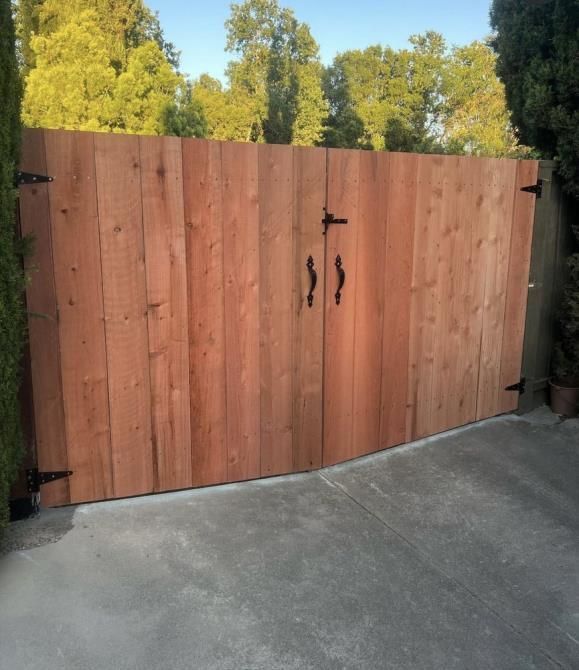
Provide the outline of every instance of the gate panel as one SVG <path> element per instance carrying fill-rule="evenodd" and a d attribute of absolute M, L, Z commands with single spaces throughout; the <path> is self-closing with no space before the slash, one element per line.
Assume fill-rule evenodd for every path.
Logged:
<path fill-rule="evenodd" d="M 83 133 L 67 133 L 60 131 L 45 131 L 48 174 L 56 176 L 49 193 L 56 293 L 58 297 L 58 319 L 64 411 L 67 436 L 68 467 L 79 475 L 69 480 L 71 502 L 107 498 L 113 495 L 113 472 L 108 395 L 108 381 L 103 304 L 103 282 L 101 266 L 93 135 Z"/>
<path fill-rule="evenodd" d="M 187 261 L 189 334 L 192 473 L 193 486 L 209 485 L 227 481 L 227 433 L 225 331 L 223 240 L 224 235 L 222 197 L 221 143 L 203 140 L 183 139 L 183 180 Z"/>
<path fill-rule="evenodd" d="M 148 313 L 148 332 L 154 462 L 156 466 L 154 487 L 158 491 L 184 488 L 192 485 L 189 374 L 187 283 L 183 194 L 181 139 L 177 138 L 141 137 L 139 141 L 141 172 Z"/>

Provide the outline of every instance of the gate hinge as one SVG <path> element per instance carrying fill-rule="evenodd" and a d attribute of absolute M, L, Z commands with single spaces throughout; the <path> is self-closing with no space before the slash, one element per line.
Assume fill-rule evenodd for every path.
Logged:
<path fill-rule="evenodd" d="M 537 198 L 542 198 L 543 183 L 543 179 L 538 179 L 535 185 L 526 186 L 521 188 L 521 191 L 530 193 L 535 194 Z"/>
<path fill-rule="evenodd" d="M 520 381 L 520 382 L 510 385 L 506 387 L 505 388 L 506 391 L 518 391 L 520 395 L 524 394 L 525 390 L 526 382 L 526 378 L 522 377 Z"/>
<path fill-rule="evenodd" d="M 68 470 L 66 471 L 57 471 L 41 472 L 36 468 L 26 470 L 28 489 L 28 493 L 38 493 L 42 485 L 46 484 L 59 479 L 71 476 L 73 472 Z"/>
<path fill-rule="evenodd" d="M 327 229 L 330 224 L 347 224 L 349 219 L 341 218 L 335 218 L 334 214 L 328 212 L 326 208 L 324 207 L 325 216 L 322 220 L 322 224 L 324 225 L 324 229 L 323 233 L 325 236 Z"/>
<path fill-rule="evenodd" d="M 26 172 L 22 171 L 15 172 L 14 181 L 14 185 L 17 187 L 23 185 L 28 185 L 40 183 L 52 182 L 54 179 L 54 177 L 50 176 Z"/>

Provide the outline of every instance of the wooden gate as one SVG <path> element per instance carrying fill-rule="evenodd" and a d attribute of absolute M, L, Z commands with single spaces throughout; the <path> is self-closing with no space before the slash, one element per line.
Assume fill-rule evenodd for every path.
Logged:
<path fill-rule="evenodd" d="M 24 133 L 22 170 L 53 175 L 54 182 L 21 188 L 22 230 L 35 236 L 35 254 L 28 259 L 30 278 L 27 294 L 39 470 L 73 470 L 73 475 L 43 488 L 43 503 L 50 505 L 111 498 L 240 480 L 317 468 L 517 408 L 517 394 L 504 388 L 519 381 L 535 196 L 519 189 L 536 182 L 537 162 L 381 153 L 55 131 L 34 130 Z M 322 226 L 323 208 L 349 223 Z M 343 277 L 339 305 L 335 295 Z"/>

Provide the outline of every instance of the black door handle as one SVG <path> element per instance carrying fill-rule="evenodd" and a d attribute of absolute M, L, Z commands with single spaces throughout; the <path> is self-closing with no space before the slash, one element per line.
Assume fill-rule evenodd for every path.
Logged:
<path fill-rule="evenodd" d="M 307 260 L 306 266 L 309 272 L 311 281 L 310 290 L 307 296 L 308 307 L 312 308 L 314 297 L 314 291 L 316 287 L 317 281 L 317 273 L 314 267 L 314 261 L 311 255 L 310 255 Z"/>
<path fill-rule="evenodd" d="M 342 260 L 340 255 L 337 255 L 335 262 L 335 266 L 337 270 L 339 279 L 339 283 L 338 288 L 335 295 L 336 305 L 340 305 L 341 299 L 341 291 L 343 287 L 345 282 L 346 274 L 342 266 Z"/>

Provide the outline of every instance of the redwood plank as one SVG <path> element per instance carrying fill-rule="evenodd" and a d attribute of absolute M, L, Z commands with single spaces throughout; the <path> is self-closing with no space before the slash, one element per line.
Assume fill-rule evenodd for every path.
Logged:
<path fill-rule="evenodd" d="M 323 351 L 325 267 L 324 258 L 324 240 L 321 222 L 326 191 L 326 149 L 294 147 L 294 223 L 293 238 L 294 284 L 293 307 L 294 311 L 293 362 L 293 471 L 311 470 L 322 466 L 323 415 Z M 306 264 L 311 254 L 318 279 L 312 306 L 308 307 L 307 298 L 312 283 Z"/>
<path fill-rule="evenodd" d="M 356 272 L 355 299 L 353 363 L 352 454 L 358 456 L 380 449 L 380 429 L 383 339 L 384 335 L 384 275 L 386 271 L 384 261 L 386 238 L 387 204 L 389 181 L 389 154 L 382 152 L 362 152 L 360 156 L 357 231 Z"/>
<path fill-rule="evenodd" d="M 293 189 L 293 150 L 290 146 L 260 145 L 258 149 L 259 172 L 260 274 L 260 369 L 261 385 L 260 404 L 261 426 L 261 476 L 267 476 L 291 472 L 293 468 L 293 401 L 292 397 L 293 281 L 293 245 L 292 238 L 294 194 Z"/>
<path fill-rule="evenodd" d="M 192 483 L 198 487 L 227 481 L 227 427 L 225 335 L 222 184 L 221 161 L 221 143 L 202 140 L 183 139 L 183 181 L 185 210 L 189 315 L 192 471 Z"/>
<path fill-rule="evenodd" d="M 439 291 L 438 284 L 440 232 L 440 225 L 443 209 L 443 194 L 444 158 L 440 156 L 421 156 L 419 160 L 417 202 L 414 237 L 413 279 L 412 288 L 409 367 L 408 404 L 406 436 L 407 441 L 431 434 L 431 414 L 433 399 L 433 387 L 436 333 L 437 326 Z"/>
<path fill-rule="evenodd" d="M 157 465 L 155 490 L 162 491 L 188 487 L 192 485 L 191 466 L 191 442 L 187 284 L 181 143 L 180 138 L 141 137 L 139 141 L 141 173 L 148 311 L 149 357 L 150 370 L 153 448 Z"/>
<path fill-rule="evenodd" d="M 410 328 L 410 311 L 412 296 L 413 255 L 417 189 L 418 156 L 414 154 L 391 153 L 390 158 L 387 204 L 386 245 L 384 260 L 384 313 L 382 335 L 382 363 L 380 441 L 381 447 L 389 447 L 405 442 L 407 404 Z"/>
<path fill-rule="evenodd" d="M 62 389 L 57 299 L 55 286 L 48 188 L 52 188 L 52 183 L 21 187 L 19 199 L 22 235 L 33 238 L 33 253 L 24 259 L 27 278 L 26 297 L 28 316 L 28 332 L 33 392 L 34 414 L 38 467 L 43 471 L 68 470 L 67 446 Z M 41 174 L 47 173 L 43 130 L 25 130 L 23 136 L 20 168 L 25 171 Z M 70 503 L 69 479 L 61 479 L 43 488 L 42 503 L 45 507 Z"/>
<path fill-rule="evenodd" d="M 260 326 L 259 291 L 259 218 L 258 195 L 258 147 L 254 144 L 222 143 L 222 152 L 225 300 L 226 371 L 228 480 L 235 481 L 260 477 L 260 358 L 259 335 Z"/>
<path fill-rule="evenodd" d="M 499 411 L 498 405 L 502 349 L 510 248 L 510 240 L 513 217 L 514 193 L 517 167 L 516 161 L 511 161 L 494 159 L 488 162 L 492 173 L 489 180 L 491 199 L 489 214 L 489 225 L 486 249 L 485 287 L 477 407 L 477 419 L 482 419 L 496 415 Z"/>
<path fill-rule="evenodd" d="M 103 302 L 93 136 L 89 133 L 58 131 L 45 131 L 47 168 L 55 177 L 50 193 L 55 281 L 59 307 L 59 329 L 65 421 L 67 433 L 69 467 L 74 473 L 69 482 L 71 502 L 77 502 L 110 498 L 113 494 L 110 432 Z"/>
<path fill-rule="evenodd" d="M 353 441 L 353 411 L 355 318 L 357 237 L 359 222 L 359 197 L 360 151 L 329 149 L 328 154 L 328 210 L 338 218 L 348 218 L 349 224 L 329 226 L 326 239 L 325 341 L 324 346 L 324 430 L 323 461 L 324 467 L 355 457 Z M 338 277 L 334 262 L 339 254 L 346 277 L 339 306 L 335 303 L 335 295 L 338 284 Z"/>
<path fill-rule="evenodd" d="M 149 369 L 149 350 L 147 326 L 147 305 L 139 155 L 139 139 L 135 136 L 95 134 L 96 164 L 107 354 L 114 484 L 114 496 L 119 497 L 151 492 L 154 488 L 154 470 L 151 428 L 151 403 Z"/>
<path fill-rule="evenodd" d="M 504 390 L 507 386 L 520 382 L 530 265 L 533 228 L 536 199 L 534 195 L 521 192 L 521 188 L 537 182 L 538 161 L 520 161 L 517 167 L 517 175 L 514 191 L 514 204 L 504 325 L 503 334 L 499 390 L 497 413 L 503 413 L 518 409 L 518 393 Z"/>

